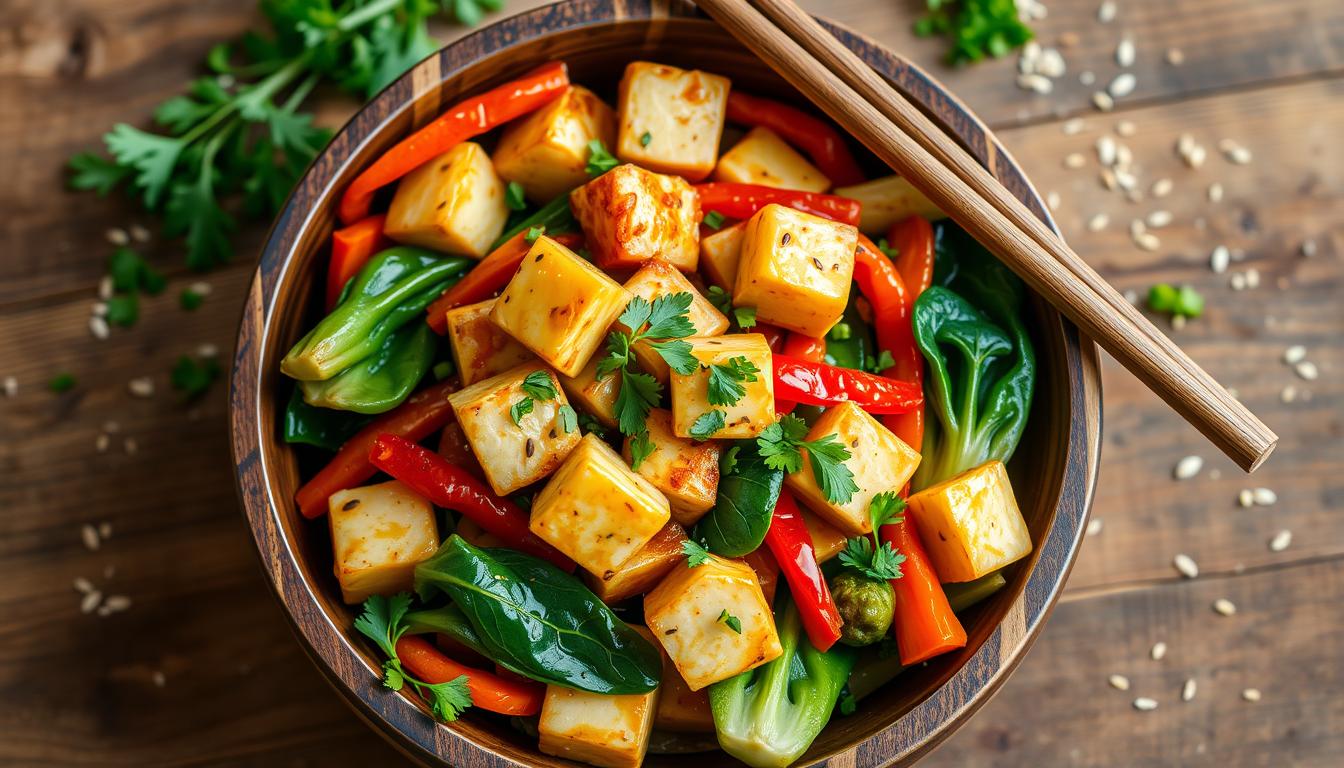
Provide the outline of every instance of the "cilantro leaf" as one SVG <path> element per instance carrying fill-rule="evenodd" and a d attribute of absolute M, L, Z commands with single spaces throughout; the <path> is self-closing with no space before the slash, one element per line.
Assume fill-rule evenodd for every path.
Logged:
<path fill-rule="evenodd" d="M 832 434 L 802 444 L 808 455 L 815 479 L 825 498 L 834 503 L 847 503 L 859 489 L 854 481 L 852 472 L 844 463 L 851 455 L 847 448 Z"/>
<path fill-rule="evenodd" d="M 134 185 L 142 190 L 145 207 L 155 209 L 162 199 L 185 145 L 180 139 L 149 133 L 120 122 L 103 138 L 108 150 L 118 163 L 134 172 L 135 176 Z"/>
<path fill-rule="evenodd" d="M 427 697 L 431 713 L 441 721 L 452 722 L 465 710 L 471 707 L 473 703 L 466 675 L 460 675 L 452 680 L 441 683 L 430 684 L 426 683 L 418 683 L 414 686 L 420 694 Z"/>
<path fill-rule="evenodd" d="M 713 409 L 704 413 L 695 420 L 689 430 L 690 436 L 695 439 L 702 441 L 708 439 L 726 425 L 726 415 L 724 411 L 719 409 Z"/>
<path fill-rule="evenodd" d="M 515 181 L 511 181 L 507 184 L 505 199 L 507 207 L 511 210 L 516 211 L 520 211 L 525 210 L 527 206 L 524 189 L 521 184 Z"/>
<path fill-rule="evenodd" d="M 107 300 L 107 313 L 106 318 L 108 323 L 116 326 L 127 327 L 133 326 L 138 321 L 138 300 L 136 294 L 132 293 L 114 295 Z"/>
<path fill-rule="evenodd" d="M 733 309 L 734 318 L 739 328 L 746 329 L 754 327 L 757 322 L 757 309 L 754 307 L 737 307 Z"/>
<path fill-rule="evenodd" d="M 387 659 L 382 665 L 384 686 L 395 691 L 400 690 L 408 683 L 426 700 L 433 715 L 443 721 L 453 721 L 472 704 L 466 675 L 441 683 L 430 683 L 417 679 L 405 671 L 396 650 L 397 642 L 409 628 L 402 623 L 411 603 L 410 594 L 404 592 L 390 597 L 374 595 L 364 601 L 363 612 L 354 621 L 354 628 L 375 643 Z"/>
<path fill-rule="evenodd" d="M 710 303 L 723 314 L 728 315 L 732 313 L 733 309 L 732 298 L 730 294 L 720 286 L 715 285 L 709 287 L 706 296 Z"/>
<path fill-rule="evenodd" d="M 119 184 L 128 178 L 133 172 L 133 168 L 90 152 L 81 152 L 71 157 L 68 166 L 72 173 L 69 183 L 72 188 L 80 190 L 93 190 L 101 196 L 105 196 Z"/>
<path fill-rule="evenodd" d="M 634 296 L 618 318 L 618 322 L 633 332 L 637 332 L 648 320 L 652 310 L 652 305 L 645 299 L 639 296 Z"/>
<path fill-rule="evenodd" d="M 657 297 L 652 303 L 648 317 L 648 328 L 641 334 L 641 338 L 660 339 L 672 339 L 683 338 L 694 335 L 695 329 L 688 316 L 688 311 L 694 297 L 688 291 Z"/>
<path fill-rule="evenodd" d="M 734 445 L 721 453 L 719 461 L 719 466 L 720 478 L 733 473 L 737 465 L 737 458 L 741 449 L 741 445 Z"/>
<path fill-rule="evenodd" d="M 515 425 L 519 425 L 522 417 L 533 412 L 534 408 L 534 400 L 530 397 L 524 397 L 512 405 L 510 409 L 510 415 L 511 419 Z"/>
<path fill-rule="evenodd" d="M 650 456 L 654 450 L 654 446 L 647 430 L 643 432 L 630 437 L 629 447 L 631 456 L 630 461 L 630 466 L 632 470 L 637 470 L 644 460 Z"/>
<path fill-rule="evenodd" d="M 229 238 L 236 228 L 236 222 L 217 204 L 209 165 L 204 163 L 201 173 L 195 180 L 174 182 L 165 206 L 164 233 L 171 237 L 185 234 L 187 246 L 187 264 L 193 269 L 201 271 L 224 264 L 232 258 L 232 248 Z"/>
<path fill-rule="evenodd" d="M 188 288 L 183 290 L 179 296 L 179 302 L 182 309 L 188 311 L 193 311 L 199 308 L 203 304 L 204 298 L 201 294 Z"/>
<path fill-rule="evenodd" d="M 607 355 L 596 365 L 599 378 L 620 370 L 621 382 L 615 405 L 619 427 L 623 435 L 636 435 L 643 432 L 648 411 L 660 401 L 662 386 L 653 376 L 631 370 L 632 357 L 630 351 L 633 344 L 642 340 L 663 339 L 652 343 L 653 347 L 673 369 L 683 373 L 693 372 L 696 365 L 688 344 L 679 340 L 694 333 L 694 327 L 686 316 L 692 299 L 690 292 L 682 292 L 657 298 L 651 303 L 641 297 L 633 297 L 618 318 L 618 322 L 629 331 L 614 331 L 607 336 Z"/>
<path fill-rule="evenodd" d="M 566 404 L 557 409 L 563 431 L 567 434 L 572 432 L 578 428 L 578 417 L 576 412 L 570 405 Z"/>
<path fill-rule="evenodd" d="M 717 619 L 717 621 L 725 624 L 731 630 L 740 635 L 742 634 L 742 625 L 739 618 L 729 613 L 725 607 Z"/>
<path fill-rule="evenodd" d="M 888 491 L 876 494 L 869 503 L 868 510 L 869 519 L 872 529 L 876 531 L 886 525 L 904 522 L 903 514 L 906 508 L 906 502 L 893 492 Z"/>
<path fill-rule="evenodd" d="M 172 370 L 170 376 L 173 387 L 181 392 L 184 400 L 190 401 L 204 394 L 221 372 L 218 362 L 211 356 L 197 360 L 185 355 L 179 358 Z"/>
<path fill-rule="evenodd" d="M 386 656 L 396 657 L 395 647 L 396 641 L 404 634 L 405 628 L 400 626 L 402 620 L 409 608 L 411 598 L 409 593 L 402 592 L 390 597 L 375 594 L 364 601 L 362 614 L 354 620 L 354 628 L 373 641 Z"/>
<path fill-rule="evenodd" d="M 633 435 L 643 432 L 648 413 L 660 400 L 662 385 L 650 374 L 632 372 L 626 368 L 621 368 L 621 384 L 615 406 L 618 426 L 622 434 Z"/>
<path fill-rule="evenodd" d="M 52 392 L 58 394 L 66 392 L 74 388 L 77 382 L 75 377 L 71 374 L 67 373 L 60 373 L 50 379 L 47 384 L 48 389 Z"/>
<path fill-rule="evenodd" d="M 1016 3 L 1003 0 L 960 0 L 954 3 L 947 0 L 926 0 L 929 13 L 915 22 L 914 29 L 917 36 L 925 37 L 940 34 L 950 38 L 951 46 L 946 57 L 949 64 L 971 63 L 981 60 L 987 55 L 999 57 L 1031 40 L 1034 36 L 1031 30 L 1021 19 Z"/>
<path fill-rule="evenodd" d="M 882 526 L 904 522 L 902 515 L 906 506 L 905 501 L 892 492 L 883 492 L 875 495 L 868 505 L 867 512 L 872 531 L 871 536 L 860 536 L 849 539 L 839 557 L 841 563 L 872 579 L 889 580 L 903 578 L 900 566 L 907 558 L 898 552 L 889 541 L 880 541 L 879 533 Z"/>
<path fill-rule="evenodd" d="M 682 542 L 682 553 L 687 557 L 687 567 L 693 568 L 705 564 L 711 560 L 711 555 L 705 547 L 693 540 L 688 539 Z"/>
<path fill-rule="evenodd" d="M 603 142 L 599 139 L 592 139 L 587 144 L 589 155 L 584 171 L 590 176 L 595 177 L 604 173 L 619 165 L 619 160 L 609 153 Z"/>
<path fill-rule="evenodd" d="M 558 393 L 551 375 L 547 371 L 539 371 L 530 372 L 524 379 L 521 385 L 522 389 L 531 397 L 541 401 L 548 401 L 556 398 Z"/>
<path fill-rule="evenodd" d="M 744 382 L 756 382 L 760 371 L 751 361 L 744 356 L 739 355 L 728 359 L 725 363 L 719 363 L 709 366 L 707 393 L 708 400 L 711 405 L 730 406 L 740 401 L 745 394 Z"/>
<path fill-rule="evenodd" d="M 768 468 L 792 473 L 800 470 L 802 466 L 802 457 L 799 445 L 806 436 L 809 427 L 799 418 L 791 414 L 784 414 L 779 420 L 765 429 L 757 439 L 757 444 L 760 454 Z"/>
<path fill-rule="evenodd" d="M 695 372 L 699 367 L 699 362 L 692 353 L 692 345 L 678 338 L 665 341 L 659 342 L 652 342 L 650 345 L 668 365 L 672 370 L 682 375 L 689 375 Z"/>

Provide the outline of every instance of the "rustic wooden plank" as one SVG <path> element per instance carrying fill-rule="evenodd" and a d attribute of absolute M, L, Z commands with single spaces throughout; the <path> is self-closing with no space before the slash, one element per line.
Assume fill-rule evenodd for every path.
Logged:
<path fill-rule="evenodd" d="M 1339 665 L 1339 630 L 1344 624 L 1344 605 L 1332 597 L 1344 589 L 1344 561 L 1336 560 L 1249 576 L 1198 580 L 1060 604 L 1037 645 L 1003 690 L 965 727 L 927 760 L 928 766 L 986 766 L 1031 765 L 1109 766 L 1234 765 L 1238 766 L 1335 765 L 1344 750 L 1344 733 L 1337 725 L 1344 716 L 1344 666 Z M 1217 598 L 1229 598 L 1237 607 L 1236 616 L 1222 617 L 1209 607 Z M 1138 695 L 1154 698 L 1160 706 L 1153 712 L 1136 712 L 1131 703 Z M 1133 686 L 1126 693 L 1107 684 L 1109 674 L 1124 674 Z M 1188 677 L 1197 680 L 1197 696 L 1188 703 L 1179 698 Z M 1149 659 L 1151 645 L 1161 640 L 1169 646 L 1162 662 Z M 1250 686 L 1262 692 L 1259 703 L 1244 702 L 1240 692 Z"/>

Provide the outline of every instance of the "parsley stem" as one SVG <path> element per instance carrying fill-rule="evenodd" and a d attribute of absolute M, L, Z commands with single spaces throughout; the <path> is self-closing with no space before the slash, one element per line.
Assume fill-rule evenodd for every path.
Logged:
<path fill-rule="evenodd" d="M 236 96 L 177 139 L 182 146 L 186 146 L 203 136 L 236 111 L 240 110 L 243 103 L 263 103 L 288 84 L 306 68 L 311 59 L 312 53 L 310 49 L 270 75 L 265 79 L 240 91 Z"/>
<path fill-rule="evenodd" d="M 340 32 L 347 33 L 395 9 L 402 4 L 403 0 L 382 0 L 379 2 L 375 2 L 358 9 L 343 17 L 336 23 L 334 28 Z"/>

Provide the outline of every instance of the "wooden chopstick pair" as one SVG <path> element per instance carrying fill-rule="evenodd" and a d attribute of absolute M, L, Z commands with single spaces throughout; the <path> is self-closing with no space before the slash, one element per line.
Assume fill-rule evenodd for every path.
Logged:
<path fill-rule="evenodd" d="M 696 0 L 703 10 L 893 169 L 908 180 L 1133 373 L 1242 468 L 1251 472 L 1271 454 L 1279 438 L 1106 282 L 990 173 L 853 53 L 790 0 Z"/>

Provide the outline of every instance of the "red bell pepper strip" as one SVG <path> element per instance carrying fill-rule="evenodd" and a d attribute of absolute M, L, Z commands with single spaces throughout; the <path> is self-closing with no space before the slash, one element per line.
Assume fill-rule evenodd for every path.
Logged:
<path fill-rule="evenodd" d="M 391 241 L 383 234 L 386 214 L 378 214 L 361 220 L 347 227 L 334 231 L 332 235 L 332 247 L 327 276 L 325 309 L 329 312 L 335 308 L 339 297 L 348 281 L 360 271 L 372 255 L 391 245 Z"/>
<path fill-rule="evenodd" d="M 786 338 L 781 352 L 788 356 L 813 362 L 823 362 L 825 358 L 826 346 L 825 338 L 810 337 L 791 331 Z M 775 406 L 776 413 L 791 413 L 796 406 L 796 402 L 776 397 Z"/>
<path fill-rule="evenodd" d="M 550 62 L 539 67 L 520 78 L 458 103 L 427 125 L 393 146 L 356 177 L 346 189 L 339 205 L 340 220 L 348 225 L 368 215 L 374 194 L 378 189 L 399 179 L 430 160 L 459 144 L 511 120 L 535 110 L 561 95 L 571 85 L 564 62 Z"/>
<path fill-rule="evenodd" d="M 369 450 L 377 437 L 383 434 L 394 434 L 411 441 L 422 440 L 452 420 L 454 415 L 446 397 L 459 388 L 458 380 L 450 378 L 411 395 L 403 404 L 381 416 L 346 441 L 333 459 L 296 492 L 296 501 L 303 516 L 309 519 L 320 517 L 328 511 L 328 499 L 335 492 L 355 487 L 378 472 L 368 461 Z"/>
<path fill-rule="evenodd" d="M 532 245 L 526 240 L 527 232 L 522 232 L 507 241 L 486 256 L 461 279 L 450 287 L 427 307 L 427 322 L 436 333 L 443 334 L 447 331 L 446 312 L 451 309 L 485 300 L 501 290 L 511 279 Z M 562 233 L 548 237 L 572 250 L 582 247 L 583 236 L 575 233 Z"/>
<path fill-rule="evenodd" d="M 880 531 L 881 538 L 907 558 L 901 565 L 902 577 L 889 582 L 894 591 L 895 605 L 894 631 L 902 664 L 909 666 L 946 652 L 966 646 L 966 632 L 950 606 L 937 574 L 927 556 L 911 517 L 906 513 L 903 522 L 883 526 Z"/>
<path fill-rule="evenodd" d="M 899 250 L 894 266 L 900 274 L 905 287 L 905 299 L 909 309 L 902 326 L 910 330 L 914 301 L 931 285 L 934 265 L 934 234 L 931 224 L 917 214 L 894 224 L 888 232 L 888 244 Z M 907 412 L 884 419 L 884 424 L 912 448 L 921 450 L 924 427 L 924 409 L 922 405 Z M 892 348 L 896 366 L 885 373 L 903 380 L 922 382 L 923 360 L 914 344 L 912 328 L 909 335 L 910 353 L 905 355 Z"/>
<path fill-rule="evenodd" d="M 798 608 L 805 629 L 812 644 L 819 650 L 826 651 L 839 639 L 843 623 L 816 558 L 811 538 L 796 503 L 790 493 L 785 491 L 780 496 L 773 513 L 773 517 L 765 538 L 765 543 L 777 562 Z"/>
<path fill-rule="evenodd" d="M 834 186 L 849 186 L 864 181 L 864 174 L 850 152 L 841 133 L 828 123 L 812 115 L 782 103 L 732 90 L 727 99 L 726 118 L 730 122 L 767 128 L 778 134 L 789 143 L 803 150 Z"/>
<path fill-rule="evenodd" d="M 922 390 L 923 361 L 914 340 L 912 324 L 913 301 L 895 264 L 865 236 L 859 234 L 854 277 L 871 308 L 878 347 L 891 353 L 895 365 L 882 372 L 885 376 L 913 384 Z M 922 438 L 922 405 L 884 419 L 884 423 L 901 439 L 916 450 L 920 450 Z"/>
<path fill-rule="evenodd" d="M 533 681 L 522 682 L 487 671 L 459 664 L 441 652 L 422 636 L 406 634 L 396 641 L 395 649 L 403 667 L 419 680 L 431 684 L 448 682 L 465 674 L 473 706 L 492 712 L 515 716 L 530 716 L 538 713 L 544 700 L 545 686 Z"/>
<path fill-rule="evenodd" d="M 370 463 L 438 506 L 458 512 L 515 549 L 547 560 L 565 570 L 572 571 L 575 563 L 529 530 L 529 514 L 509 500 L 496 495 L 487 485 L 462 468 L 452 464 L 437 454 L 415 443 L 395 435 L 385 434 L 376 438 L 368 453 Z"/>
<path fill-rule="evenodd" d="M 767 204 L 775 203 L 831 220 L 858 226 L 862 206 L 859 201 L 843 197 L 818 193 L 781 189 L 759 185 L 719 182 L 699 184 L 695 188 L 700 196 L 701 210 L 705 212 L 715 211 L 731 219 L 748 219 Z"/>
<path fill-rule="evenodd" d="M 880 414 L 903 413 L 923 402 L 922 391 L 918 385 L 871 374 L 861 371 L 808 361 L 775 353 L 773 357 L 774 391 L 776 398 L 811 405 L 830 405 L 851 400 L 869 413 Z"/>

